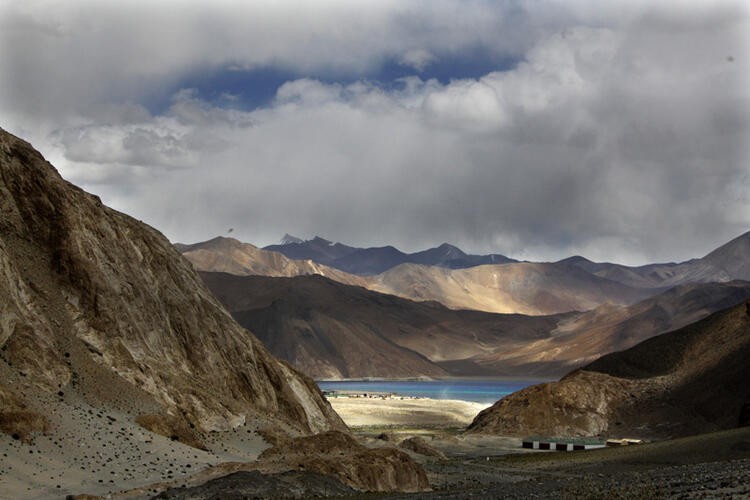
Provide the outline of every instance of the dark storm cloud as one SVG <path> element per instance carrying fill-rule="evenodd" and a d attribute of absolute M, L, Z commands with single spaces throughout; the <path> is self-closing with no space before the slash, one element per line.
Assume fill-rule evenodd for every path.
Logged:
<path fill-rule="evenodd" d="M 316 234 L 358 245 L 394 244 L 408 250 L 448 241 L 479 251 L 494 250 L 525 258 L 552 259 L 579 252 L 593 258 L 634 262 L 695 257 L 750 228 L 748 166 L 748 15 L 740 2 L 715 4 L 550 2 L 546 3 L 440 2 L 428 3 L 376 2 L 353 13 L 349 3 L 324 3 L 312 10 L 303 3 L 255 12 L 266 23 L 248 36 L 238 15 L 197 3 L 162 26 L 154 60 L 138 61 L 148 47 L 143 41 L 130 48 L 121 40 L 139 10 L 126 10 L 122 26 L 109 9 L 104 25 L 114 27 L 113 42 L 99 41 L 90 25 L 72 23 L 86 34 L 72 46 L 99 43 L 95 59 L 124 79 L 106 99 L 107 71 L 93 83 L 95 100 L 69 91 L 70 111 L 57 103 L 39 117 L 22 103 L 35 95 L 14 87 L 22 102 L 0 99 L 0 107 L 25 131 L 37 120 L 45 126 L 34 132 L 69 178 L 86 185 L 118 208 L 150 222 L 176 241 L 205 240 L 232 226 L 236 237 L 265 245 L 286 232 L 306 237 Z M 223 65 L 230 60 L 242 69 L 272 61 L 303 74 L 312 67 L 332 69 L 327 78 L 299 78 L 282 84 L 266 106 L 256 109 L 231 109 L 238 98 L 230 93 L 207 101 L 199 91 L 177 91 L 164 111 L 154 116 L 138 105 L 118 103 L 116 95 L 144 95 L 179 81 L 202 66 Z M 439 81 L 419 78 L 445 54 L 473 48 L 522 61 L 476 78 Z M 384 84 L 358 77 L 387 59 L 412 68 L 415 76 Z M 34 51 L 49 47 L 35 24 L 14 35 L 33 42 Z M 50 38 L 70 32 L 70 23 L 44 24 Z M 41 72 L 32 63 L 22 80 Z M 349 75 L 337 84 L 333 76 L 343 71 Z M 305 11 L 306 20 L 292 15 L 298 7 Z M 85 63 L 77 71 L 94 78 Z"/>

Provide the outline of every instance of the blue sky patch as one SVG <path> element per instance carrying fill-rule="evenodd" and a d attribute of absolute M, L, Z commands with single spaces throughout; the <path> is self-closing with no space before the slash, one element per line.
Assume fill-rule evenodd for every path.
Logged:
<path fill-rule="evenodd" d="M 419 76 L 422 80 L 436 79 L 443 84 L 448 84 L 452 80 L 471 78 L 476 79 L 494 71 L 508 71 L 514 69 L 522 59 L 496 56 L 483 49 L 478 49 L 467 53 L 440 56 L 420 72 L 413 68 L 399 63 L 397 59 L 391 59 L 378 66 L 376 70 L 355 74 L 334 73 L 322 71 L 318 73 L 302 73 L 276 67 L 263 67 L 250 70 L 238 69 L 232 66 L 225 66 L 214 70 L 207 69 L 188 75 L 167 91 L 150 97 L 145 104 L 151 113 L 157 115 L 162 114 L 169 108 L 173 94 L 179 90 L 188 88 L 195 89 L 199 98 L 213 106 L 249 110 L 268 106 L 275 96 L 278 88 L 286 82 L 302 78 L 310 78 L 326 83 L 338 83 L 345 85 L 361 80 L 365 80 L 376 83 L 386 88 L 400 87 L 399 79 L 409 76 Z"/>

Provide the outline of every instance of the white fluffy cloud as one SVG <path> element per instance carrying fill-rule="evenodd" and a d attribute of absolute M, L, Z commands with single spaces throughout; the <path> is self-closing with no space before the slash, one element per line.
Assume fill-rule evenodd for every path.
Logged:
<path fill-rule="evenodd" d="M 14 131 L 27 132 L 68 178 L 101 195 L 105 201 L 156 226 L 174 240 L 193 241 L 209 238 L 232 226 L 240 239 L 268 244 L 286 232 L 303 236 L 321 235 L 360 245 L 393 243 L 408 250 L 447 241 L 480 251 L 501 251 L 517 257 L 553 259 L 578 252 L 593 258 L 635 262 L 693 257 L 750 228 L 748 133 L 748 15 L 741 3 L 656 4 L 568 2 L 522 3 L 516 8 L 501 8 L 495 2 L 311 2 L 276 2 L 257 7 L 192 3 L 159 7 L 77 4 L 78 9 L 56 8 L 41 16 L 38 4 L 4 11 L 0 28 L 14 27 L 1 37 L 28 44 L 27 51 L 10 51 L 0 59 L 0 106 Z M 279 86 L 272 104 L 254 110 L 231 109 L 207 102 L 188 88 L 175 93 L 168 109 L 153 116 L 139 103 L 151 93 L 199 67 L 279 65 L 304 73 L 312 67 L 352 75 L 389 57 L 420 71 L 443 55 L 474 47 L 523 59 L 515 68 L 446 83 L 409 76 L 394 87 L 355 77 L 352 83 L 325 83 L 315 78 L 299 78 Z M 229 93 L 222 104 L 233 104 Z"/>

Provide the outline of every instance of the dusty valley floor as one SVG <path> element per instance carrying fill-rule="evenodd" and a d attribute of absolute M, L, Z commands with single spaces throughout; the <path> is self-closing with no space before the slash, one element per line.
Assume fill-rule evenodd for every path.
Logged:
<path fill-rule="evenodd" d="M 516 447 L 521 441 L 510 438 L 484 438 L 477 436 L 453 436 L 438 433 L 421 435 L 429 444 L 447 455 L 446 459 L 418 457 L 426 469 L 433 491 L 425 494 L 377 496 L 381 498 L 605 498 L 623 499 L 640 498 L 750 498 L 750 427 L 716 433 L 634 446 L 577 452 L 526 452 Z"/>
<path fill-rule="evenodd" d="M 635 446 L 580 452 L 534 452 L 522 449 L 520 438 L 485 436 L 460 432 L 473 410 L 468 402 L 419 399 L 335 398 L 332 402 L 352 428 L 359 441 L 369 448 L 396 447 L 406 451 L 425 468 L 433 492 L 422 494 L 355 494 L 353 498 L 548 498 L 741 498 L 750 496 L 750 428 Z M 207 442 L 212 452 L 201 451 L 147 432 L 130 422 L 128 414 L 89 410 L 84 403 L 62 399 L 46 402 L 53 411 L 63 411 L 62 405 L 74 405 L 77 411 L 47 436 L 37 436 L 31 446 L 2 434 L 0 461 L 0 489 L 7 498 L 62 498 L 71 494 L 86 493 L 117 498 L 210 498 L 231 484 L 252 495 L 264 495 L 264 478 L 250 475 L 218 480 L 207 488 L 201 485 L 216 476 L 216 470 L 232 471 L 232 467 L 220 466 L 209 473 L 199 471 L 218 464 L 251 460 L 268 446 L 252 429 L 242 428 L 221 442 Z M 282 481 L 318 484 L 320 493 L 337 491 L 320 476 L 300 474 Z M 111 445 L 125 435 L 128 447 Z"/>

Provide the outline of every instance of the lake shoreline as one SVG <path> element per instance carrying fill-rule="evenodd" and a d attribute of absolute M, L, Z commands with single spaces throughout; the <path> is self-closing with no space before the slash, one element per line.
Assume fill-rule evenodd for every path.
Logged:
<path fill-rule="evenodd" d="M 325 395 L 368 394 L 386 395 L 390 394 L 407 397 L 425 398 L 435 400 L 455 400 L 488 405 L 496 402 L 509 394 L 539 383 L 539 379 L 510 379 L 462 378 L 460 379 L 428 380 L 373 380 L 317 381 L 318 385 Z"/>
<path fill-rule="evenodd" d="M 375 377 L 343 378 L 325 378 L 315 379 L 315 383 L 362 382 L 436 382 L 469 381 L 506 382 L 515 382 L 533 380 L 541 383 L 559 380 L 559 377 L 533 377 L 511 376 L 497 376 L 493 377 L 483 376 L 450 376 L 446 377 L 413 377 L 397 378 Z"/>
<path fill-rule="evenodd" d="M 449 400 L 374 394 L 370 396 L 344 395 L 327 397 L 328 402 L 350 428 L 384 427 L 389 428 L 407 428 L 430 429 L 466 427 L 480 411 L 491 405 L 461 400 Z"/>

